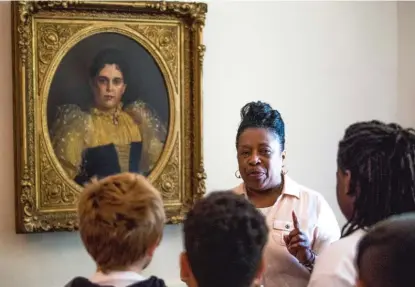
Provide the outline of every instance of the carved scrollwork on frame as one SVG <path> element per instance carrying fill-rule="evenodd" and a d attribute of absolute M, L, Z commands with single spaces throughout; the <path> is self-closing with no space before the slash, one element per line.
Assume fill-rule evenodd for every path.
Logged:
<path fill-rule="evenodd" d="M 147 7 L 154 9 L 157 9 L 163 12 L 171 11 L 179 14 L 187 16 L 192 19 L 194 25 L 199 25 L 204 26 L 206 17 L 207 9 L 207 5 L 204 3 L 184 3 L 164 1 L 163 2 L 147 3 Z"/>
<path fill-rule="evenodd" d="M 201 70 L 203 70 L 203 66 L 204 56 L 206 49 L 205 45 L 199 45 L 198 47 L 198 51 L 199 63 Z"/>
<path fill-rule="evenodd" d="M 36 206 L 36 196 L 34 193 L 34 186 L 33 181 L 30 176 L 28 171 L 28 167 L 24 167 L 21 183 L 21 194 L 20 198 L 21 210 L 23 214 L 23 219 L 21 223 L 24 232 L 39 232 L 62 231 L 68 231 L 77 230 L 78 226 L 74 215 L 66 219 L 62 222 L 54 216 L 43 216 L 38 213 Z"/>
<path fill-rule="evenodd" d="M 63 9 L 67 8 L 71 5 L 82 2 L 83 1 L 19 1 L 17 4 L 18 6 L 14 16 L 18 19 L 17 25 L 18 39 L 17 39 L 21 57 L 22 63 L 26 62 L 27 56 L 28 48 L 31 43 L 31 23 L 32 15 L 44 9 L 59 8 Z"/>
<path fill-rule="evenodd" d="M 29 174 L 28 168 L 26 165 L 23 169 L 23 172 L 20 184 L 21 186 L 21 191 L 20 202 L 22 205 L 25 218 L 24 222 L 25 226 L 26 224 L 31 225 L 31 223 L 35 206 L 34 197 L 33 199 L 32 191 L 33 183 Z"/>
<path fill-rule="evenodd" d="M 177 48 L 179 31 L 177 26 L 145 25 L 128 25 L 130 27 L 144 36 L 158 49 L 164 58 L 168 65 L 171 73 L 177 83 L 178 67 L 178 52 Z"/>
<path fill-rule="evenodd" d="M 39 84 L 42 85 L 46 71 L 54 57 L 59 50 L 66 41 L 74 34 L 85 27 L 89 26 L 89 24 L 66 24 L 66 25 L 51 23 L 39 23 L 37 32 L 38 54 L 38 65 L 39 69 L 38 70 Z"/>
<path fill-rule="evenodd" d="M 196 200 L 202 198 L 206 191 L 206 188 L 205 181 L 207 177 L 203 164 L 203 162 L 201 162 L 199 166 L 198 171 L 196 175 L 197 181 L 198 181 L 197 190 L 195 194 L 196 198 Z"/>
<path fill-rule="evenodd" d="M 180 161 L 179 154 L 180 144 L 177 139 L 173 145 L 173 149 L 168 164 L 165 166 L 163 174 L 161 174 L 159 178 L 155 181 L 154 185 L 160 190 L 164 199 L 171 200 L 178 199 L 180 194 L 176 191 L 181 189 L 180 182 L 180 176 L 179 178 L 180 170 L 180 164 L 179 159 Z"/>
<path fill-rule="evenodd" d="M 49 156 L 46 148 L 44 142 L 40 146 L 40 166 L 41 174 L 40 183 L 41 195 L 42 195 L 41 199 L 40 206 L 67 206 L 76 203 L 77 193 L 69 186 L 65 182 L 54 167 Z"/>
<path fill-rule="evenodd" d="M 31 35 L 30 22 L 31 18 L 30 17 L 34 10 L 33 3 L 27 2 L 19 2 L 18 8 L 18 14 L 14 16 L 16 17 L 17 31 L 18 32 L 17 37 L 18 46 L 21 58 L 22 63 L 26 63 L 28 48 L 31 42 Z"/>
<path fill-rule="evenodd" d="M 202 30 L 205 24 L 207 7 L 205 3 L 142 1 L 13 1 L 13 51 L 15 123 L 16 201 L 16 233 L 71 231 L 78 229 L 76 210 L 77 199 L 82 189 L 63 167 L 62 158 L 57 155 L 51 131 L 54 118 L 48 115 L 54 113 L 54 106 L 49 110 L 50 103 L 60 102 L 61 93 L 70 98 L 81 90 L 76 84 L 81 82 L 87 86 L 87 91 L 81 91 L 81 98 L 91 92 L 90 81 L 81 75 L 89 74 L 87 70 L 72 74 L 75 82 L 68 83 L 68 90 L 52 83 L 57 77 L 60 81 L 73 81 L 71 77 L 56 76 L 66 57 L 82 41 L 96 35 L 118 35 L 126 38 L 125 42 L 141 45 L 140 51 L 147 51 L 154 61 L 146 56 L 161 76 L 159 82 L 164 80 L 166 111 L 163 117 L 152 119 L 158 129 L 152 132 L 144 129 L 139 131 L 159 136 L 166 133 L 162 139 L 149 147 L 149 155 L 161 148 L 160 157 L 152 165 L 149 178 L 162 194 L 166 211 L 168 223 L 175 224 L 182 222 L 187 212 L 195 202 L 204 195 L 206 175 L 203 164 L 202 133 L 202 71 L 205 48 L 202 39 Z M 75 71 L 89 64 L 90 58 L 86 55 Z M 90 54 L 94 55 L 102 48 L 98 45 Z M 50 100 L 51 89 L 58 97 Z M 77 114 L 84 115 L 88 109 L 81 109 Z M 168 123 L 162 129 L 158 123 Z M 137 79 L 145 78 L 141 72 Z M 158 96 L 150 91 L 151 97 Z"/>

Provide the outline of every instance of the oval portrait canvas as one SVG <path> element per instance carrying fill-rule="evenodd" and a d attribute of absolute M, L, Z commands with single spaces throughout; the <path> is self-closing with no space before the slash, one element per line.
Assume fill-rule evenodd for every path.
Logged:
<path fill-rule="evenodd" d="M 50 140 L 57 159 L 66 175 L 81 186 L 94 177 L 99 178 L 122 172 L 132 172 L 149 175 L 160 158 L 168 135 L 169 115 L 169 101 L 168 92 L 163 75 L 152 55 L 136 41 L 124 35 L 113 33 L 99 33 L 82 40 L 71 48 L 59 64 L 51 84 L 47 102 L 47 121 Z"/>

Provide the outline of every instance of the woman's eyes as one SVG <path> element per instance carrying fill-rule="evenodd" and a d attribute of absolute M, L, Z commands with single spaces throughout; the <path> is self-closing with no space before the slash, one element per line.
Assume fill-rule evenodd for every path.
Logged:
<path fill-rule="evenodd" d="M 122 84 L 123 81 L 121 80 L 123 79 L 117 78 L 113 80 L 114 85 L 118 85 Z"/>
<path fill-rule="evenodd" d="M 109 85 L 107 84 L 111 81 L 110 80 L 104 77 L 98 77 L 97 82 L 102 85 Z M 123 79 L 120 78 L 116 78 L 112 80 L 112 84 L 116 86 L 118 86 L 122 84 L 123 83 Z"/>
<path fill-rule="evenodd" d="M 269 155 L 273 152 L 269 149 L 261 149 L 259 152 L 259 154 L 265 155 Z M 240 155 L 245 156 L 247 156 L 251 154 L 251 152 L 249 151 L 242 151 L 241 150 Z"/>
<path fill-rule="evenodd" d="M 105 84 L 109 81 L 107 79 L 103 78 L 98 78 L 98 83 L 103 84 Z"/>

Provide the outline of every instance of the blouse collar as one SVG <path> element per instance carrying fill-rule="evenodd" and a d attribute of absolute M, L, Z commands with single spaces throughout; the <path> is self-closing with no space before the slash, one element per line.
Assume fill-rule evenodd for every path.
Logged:
<path fill-rule="evenodd" d="M 281 194 L 284 195 L 288 195 L 300 198 L 300 188 L 298 184 L 288 176 L 284 174 L 284 184 L 283 189 Z M 246 195 L 247 196 L 246 188 L 244 183 L 242 183 L 237 187 L 233 190 L 237 193 Z"/>
<path fill-rule="evenodd" d="M 115 108 L 109 111 L 104 111 L 99 109 L 95 107 L 91 108 L 91 114 L 95 116 L 104 118 L 110 121 L 115 125 L 118 125 L 120 113 L 122 112 L 122 103 L 119 103 Z"/>

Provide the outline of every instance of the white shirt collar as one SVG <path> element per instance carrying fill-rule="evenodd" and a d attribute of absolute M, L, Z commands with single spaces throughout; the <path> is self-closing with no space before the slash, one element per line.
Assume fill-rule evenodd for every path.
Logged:
<path fill-rule="evenodd" d="M 99 271 L 94 274 L 90 280 L 92 282 L 100 285 L 111 284 L 116 287 L 121 286 L 119 287 L 131 285 L 133 283 L 142 281 L 146 279 L 145 277 L 135 272 L 131 271 L 112 271 L 114 272 L 104 273 Z"/>
<path fill-rule="evenodd" d="M 282 193 L 283 197 L 285 195 L 289 195 L 294 196 L 298 198 L 300 198 L 300 189 L 298 184 L 288 176 L 284 174 L 284 185 Z M 246 194 L 245 184 L 241 183 L 240 185 L 233 189 L 238 194 Z"/>

